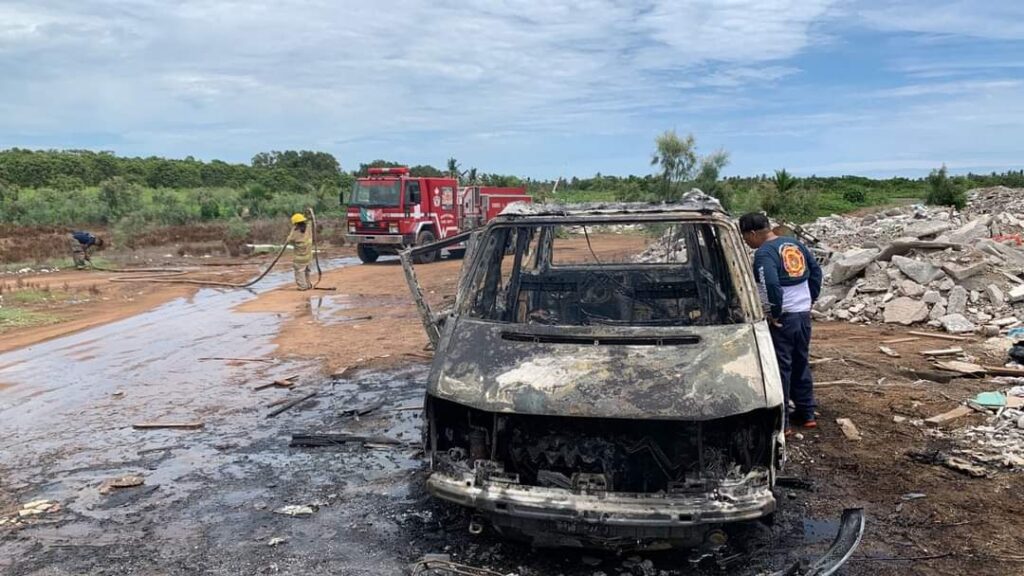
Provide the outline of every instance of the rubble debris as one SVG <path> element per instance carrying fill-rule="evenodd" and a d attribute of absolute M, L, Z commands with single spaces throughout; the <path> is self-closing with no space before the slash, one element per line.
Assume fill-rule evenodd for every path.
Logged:
<path fill-rule="evenodd" d="M 25 503 L 18 512 L 18 517 L 21 518 L 60 511 L 61 505 L 57 502 L 53 500 L 43 499 L 38 499 Z"/>
<path fill-rule="evenodd" d="M 987 262 L 983 260 L 963 265 L 953 262 L 944 263 L 941 268 L 947 275 L 958 281 L 962 281 L 985 271 L 988 266 Z"/>
<path fill-rule="evenodd" d="M 862 438 L 861 434 L 850 418 L 837 418 L 836 421 L 845 437 L 849 440 L 856 441 L 860 441 Z"/>
<path fill-rule="evenodd" d="M 995 333 L 989 320 L 1010 316 L 1023 317 L 1024 303 L 1024 247 L 1014 240 L 1024 233 L 1024 190 L 998 187 L 970 190 L 966 207 L 958 212 L 945 207 L 909 206 L 866 216 L 827 216 L 805 225 L 804 231 L 829 242 L 824 248 L 836 254 L 828 268 L 821 297 L 814 309 L 816 318 L 862 323 L 888 322 L 907 325 L 926 324 L 941 328 L 944 315 L 959 314 L 978 327 L 975 331 Z M 927 310 L 922 314 L 921 305 L 912 305 L 900 297 L 923 303 Z"/>
<path fill-rule="evenodd" d="M 902 356 L 893 349 L 886 346 L 879 346 L 879 350 L 884 354 L 890 357 L 896 358 L 900 358 Z"/>
<path fill-rule="evenodd" d="M 929 310 L 927 304 L 917 300 L 907 297 L 899 297 L 886 304 L 884 310 L 884 323 L 897 323 L 903 325 L 909 325 L 923 321 L 928 315 Z"/>
<path fill-rule="evenodd" d="M 287 542 L 287 538 L 283 537 L 273 537 L 268 540 L 267 545 L 270 547 L 275 547 L 286 542 Z"/>
<path fill-rule="evenodd" d="M 111 492 L 115 489 L 133 487 L 139 486 L 144 484 L 144 477 L 140 475 L 127 475 L 119 477 L 105 480 L 100 486 L 99 489 L 100 494 L 107 494 Z"/>
<path fill-rule="evenodd" d="M 893 256 L 891 261 L 894 266 L 907 277 L 920 284 L 928 284 L 942 278 L 943 274 L 942 270 L 925 260 L 917 260 L 903 256 Z"/>
<path fill-rule="evenodd" d="M 959 334 L 972 333 L 977 330 L 977 326 L 960 313 L 950 313 L 941 317 L 939 320 L 945 330 L 952 334 Z"/>
<path fill-rule="evenodd" d="M 927 464 L 941 465 L 952 470 L 963 473 L 976 478 L 984 477 L 988 476 L 988 472 L 984 467 L 973 464 L 966 459 L 958 456 L 954 456 L 944 451 L 938 450 L 913 450 L 907 453 L 913 460 Z"/>
<path fill-rule="evenodd" d="M 947 299 L 946 309 L 948 314 L 964 314 L 966 311 L 969 295 L 966 289 L 958 285 L 952 288 Z"/>
<path fill-rule="evenodd" d="M 854 277 L 866 268 L 879 254 L 879 249 L 863 248 L 856 248 L 843 253 L 833 260 L 831 277 L 833 284 L 840 284 Z"/>
<path fill-rule="evenodd" d="M 316 510 L 312 505 L 287 505 L 280 508 L 275 509 L 273 513 L 290 516 L 308 516 L 314 514 Z"/>
<path fill-rule="evenodd" d="M 507 576 L 502 573 L 487 569 L 470 566 L 453 562 L 448 554 L 427 554 L 410 566 L 410 573 L 415 576 Z"/>

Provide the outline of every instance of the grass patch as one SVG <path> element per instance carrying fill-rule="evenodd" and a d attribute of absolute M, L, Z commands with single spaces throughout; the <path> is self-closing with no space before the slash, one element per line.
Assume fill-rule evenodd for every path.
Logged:
<path fill-rule="evenodd" d="M 14 307 L 5 306 L 0 308 L 0 332 L 16 328 L 20 328 L 40 326 L 52 324 L 59 322 L 60 318 L 52 314 L 30 311 Z"/>
<path fill-rule="evenodd" d="M 48 303 L 59 302 L 67 299 L 68 295 L 62 291 L 50 290 L 46 290 L 35 288 L 27 288 L 19 290 L 5 293 L 5 299 L 16 304 L 29 305 L 34 305 Z"/>
<path fill-rule="evenodd" d="M 63 257 L 61 258 L 49 258 L 39 262 L 26 261 L 0 264 L 0 272 L 4 272 L 13 273 L 26 268 L 33 270 L 45 269 L 74 270 L 75 267 L 73 259 L 69 257 Z M 108 259 L 103 257 L 95 256 L 91 260 L 96 266 L 103 267 L 117 267 Z"/>

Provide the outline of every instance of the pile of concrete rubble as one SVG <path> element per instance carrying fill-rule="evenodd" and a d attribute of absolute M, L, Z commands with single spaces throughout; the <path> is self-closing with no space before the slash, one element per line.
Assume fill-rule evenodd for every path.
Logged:
<path fill-rule="evenodd" d="M 914 205 L 859 217 L 829 215 L 803 227 L 834 253 L 824 270 L 826 283 L 814 310 L 815 317 L 862 323 L 886 322 L 904 325 L 927 324 L 954 334 L 978 332 L 993 336 L 1024 321 L 1024 227 L 1024 189 L 997 187 L 970 190 L 965 210 Z"/>

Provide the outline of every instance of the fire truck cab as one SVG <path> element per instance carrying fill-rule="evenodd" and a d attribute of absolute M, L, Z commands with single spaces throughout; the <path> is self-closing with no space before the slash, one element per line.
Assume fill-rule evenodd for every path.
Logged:
<path fill-rule="evenodd" d="M 365 263 L 375 262 L 381 254 L 396 254 L 404 248 L 428 244 L 483 225 L 510 203 L 517 201 L 531 201 L 524 188 L 459 187 L 456 178 L 440 177 L 411 177 L 407 167 L 369 168 L 367 177 L 358 178 L 354 184 L 348 206 L 346 243 L 357 245 L 358 258 Z M 461 256 L 466 247 L 460 245 L 449 248 L 450 256 Z M 419 263 L 428 263 L 437 258 L 438 252 L 434 251 L 419 259 Z"/>

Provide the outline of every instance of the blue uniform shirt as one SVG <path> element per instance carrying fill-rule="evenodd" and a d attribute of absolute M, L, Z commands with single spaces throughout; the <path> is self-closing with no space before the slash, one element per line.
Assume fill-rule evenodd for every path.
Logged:
<path fill-rule="evenodd" d="M 772 318 L 780 318 L 784 312 L 807 312 L 819 295 L 822 281 L 822 272 L 812 253 L 801 243 L 792 237 L 778 237 L 765 243 L 755 251 L 754 268 L 762 299 Z"/>
<path fill-rule="evenodd" d="M 96 237 L 88 232 L 82 231 L 76 231 L 72 232 L 72 236 L 81 244 L 85 247 L 89 247 L 96 244 Z"/>

